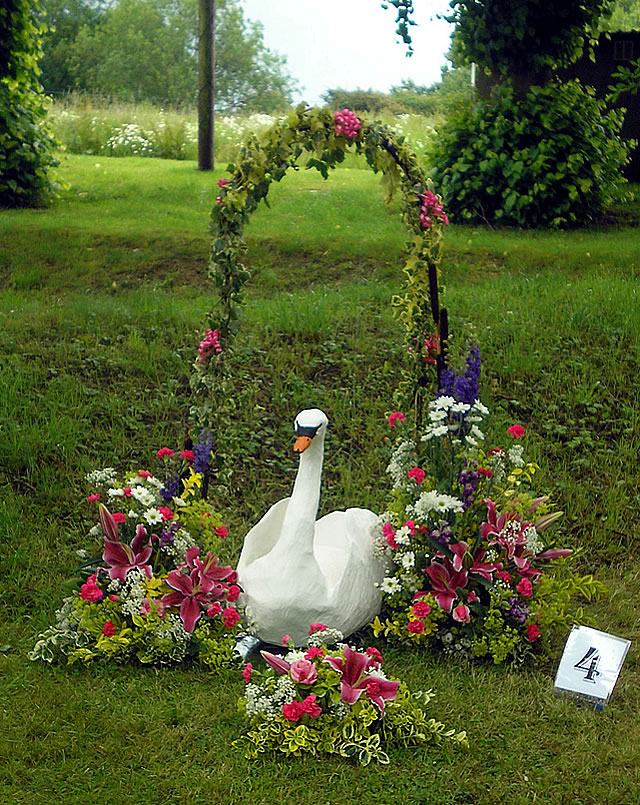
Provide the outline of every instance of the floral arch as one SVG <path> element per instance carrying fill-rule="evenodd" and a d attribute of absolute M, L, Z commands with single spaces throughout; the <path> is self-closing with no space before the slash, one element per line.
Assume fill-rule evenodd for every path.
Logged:
<path fill-rule="evenodd" d="M 252 135 L 241 149 L 237 162 L 229 166 L 230 177 L 218 180 L 220 190 L 212 213 L 210 227 L 212 241 L 209 274 L 219 292 L 219 305 L 209 314 L 205 336 L 199 346 L 199 355 L 192 378 L 192 387 L 196 400 L 191 412 L 197 425 L 212 428 L 222 413 L 214 398 L 221 400 L 220 391 L 231 381 L 229 356 L 232 352 L 234 336 L 238 328 L 237 314 L 250 273 L 243 263 L 246 247 L 243 235 L 245 227 L 261 200 L 266 200 L 271 183 L 281 180 L 289 169 L 316 168 L 324 178 L 342 162 L 350 148 L 363 155 L 374 173 L 381 173 L 387 202 L 400 192 L 402 217 L 410 236 L 403 269 L 405 286 L 392 300 L 394 311 L 405 327 L 413 365 L 407 374 L 405 396 L 411 394 L 417 425 L 421 418 L 422 392 L 430 383 L 425 374 L 425 363 L 435 365 L 438 374 L 445 365 L 445 347 L 448 327 L 446 309 L 439 306 L 441 283 L 439 269 L 442 229 L 448 222 L 440 200 L 433 192 L 416 156 L 402 137 L 382 123 L 365 121 L 349 110 L 334 112 L 301 105 L 285 119 L 260 136 Z"/>

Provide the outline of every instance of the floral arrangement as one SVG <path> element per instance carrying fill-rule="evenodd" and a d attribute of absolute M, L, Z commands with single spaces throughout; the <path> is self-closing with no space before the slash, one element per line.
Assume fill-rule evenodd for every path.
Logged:
<path fill-rule="evenodd" d="M 449 654 L 491 659 L 494 664 L 519 663 L 548 654 L 553 633 L 583 619 L 583 608 L 571 609 L 572 601 L 577 593 L 591 600 L 603 587 L 590 576 L 580 577 L 570 570 L 571 550 L 560 546 L 550 527 L 562 516 L 548 496 L 533 490 L 537 465 L 525 459 L 523 444 L 526 429 L 517 423 L 508 428 L 508 444 L 495 444 L 486 437 L 485 420 L 490 411 L 479 401 L 480 351 L 474 346 L 467 356 L 464 371 L 443 370 L 437 396 L 429 402 L 423 427 L 398 437 L 387 470 L 392 486 L 389 510 L 380 517 L 376 549 L 390 561 L 390 571 L 381 584 L 384 612 L 372 624 L 374 633 L 402 643 L 428 645 Z M 397 430 L 411 429 L 406 416 L 398 410 L 389 415 L 389 425 Z"/>
<path fill-rule="evenodd" d="M 244 668 L 245 693 L 238 704 L 252 726 L 234 745 L 243 749 L 247 758 L 258 758 L 261 754 L 278 752 L 288 756 L 334 754 L 350 758 L 363 765 L 375 761 L 385 764 L 389 763 L 388 749 L 393 746 L 420 746 L 445 740 L 467 746 L 466 733 L 447 730 L 443 724 L 426 716 L 424 708 L 433 697 L 432 691 L 412 693 L 403 682 L 388 679 L 382 669 L 382 656 L 375 647 L 360 651 L 341 643 L 342 634 L 321 624 L 311 624 L 307 651 L 294 651 L 291 644 L 287 655 L 281 657 L 265 651 L 261 653 L 267 667 L 260 672 L 249 663 Z"/>
<path fill-rule="evenodd" d="M 92 663 L 99 660 L 136 661 L 145 664 L 165 665 L 196 659 L 215 670 L 231 661 L 241 615 L 234 604 L 240 593 L 233 567 L 220 565 L 211 549 L 228 535 L 219 515 L 195 495 L 201 484 L 210 459 L 211 437 L 204 431 L 195 447 L 179 453 L 180 469 L 163 481 L 147 470 L 132 471 L 119 478 L 113 467 L 94 471 L 85 476 L 91 488 L 87 501 L 99 506 L 99 519 L 88 534 L 100 540 L 100 553 L 90 559 L 85 549 L 78 552 L 84 560 L 78 584 L 56 613 L 56 623 L 40 635 L 29 657 L 33 660 Z M 164 463 L 176 457 L 173 450 L 163 446 L 155 456 Z"/>

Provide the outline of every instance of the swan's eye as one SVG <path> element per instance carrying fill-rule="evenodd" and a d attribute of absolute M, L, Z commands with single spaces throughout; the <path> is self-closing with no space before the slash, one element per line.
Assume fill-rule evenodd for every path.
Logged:
<path fill-rule="evenodd" d="M 295 436 L 299 437 L 303 436 L 312 439 L 316 434 L 320 426 L 303 426 L 296 422 L 295 425 Z"/>

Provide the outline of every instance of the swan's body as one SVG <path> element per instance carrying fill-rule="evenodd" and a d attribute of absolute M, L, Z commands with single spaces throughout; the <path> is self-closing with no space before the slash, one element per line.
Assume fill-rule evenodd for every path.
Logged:
<path fill-rule="evenodd" d="M 243 591 L 248 616 L 258 637 L 266 642 L 280 644 L 284 635 L 289 635 L 296 645 L 304 644 L 311 624 L 320 623 L 339 630 L 346 636 L 370 622 L 379 611 L 381 599 L 377 585 L 384 577 L 384 563 L 373 555 L 372 528 L 378 519 L 372 511 L 356 508 L 331 513 L 316 521 L 319 499 L 327 416 L 316 408 L 299 413 L 296 419 L 296 434 L 309 444 L 301 448 L 300 463 L 292 495 L 276 503 L 246 535 L 238 567 L 238 579 Z"/>

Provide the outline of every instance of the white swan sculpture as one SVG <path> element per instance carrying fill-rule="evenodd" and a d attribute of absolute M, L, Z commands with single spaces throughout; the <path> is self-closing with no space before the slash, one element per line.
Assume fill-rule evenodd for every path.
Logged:
<path fill-rule="evenodd" d="M 333 512 L 316 521 L 320 490 L 325 438 L 328 422 L 327 416 L 317 408 L 299 412 L 295 422 L 296 441 L 293 449 L 300 454 L 300 463 L 292 495 L 276 503 L 246 535 L 237 570 L 248 618 L 256 635 L 265 642 L 279 645 L 285 635 L 289 635 L 296 645 L 304 645 L 311 623 L 321 623 L 341 631 L 345 637 L 370 622 L 380 610 L 381 598 L 376 584 L 383 580 L 385 563 L 374 556 L 372 529 L 377 519 L 374 513 L 365 509 L 355 508 Z"/>

